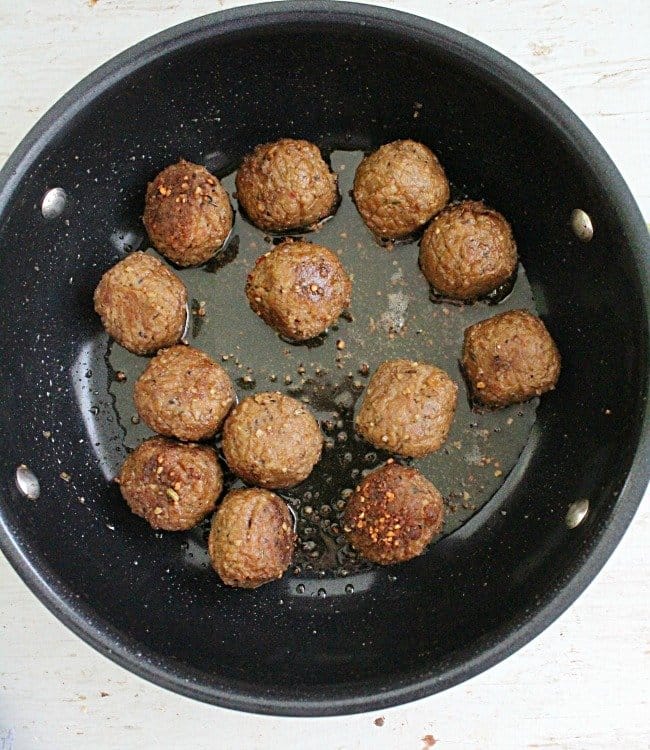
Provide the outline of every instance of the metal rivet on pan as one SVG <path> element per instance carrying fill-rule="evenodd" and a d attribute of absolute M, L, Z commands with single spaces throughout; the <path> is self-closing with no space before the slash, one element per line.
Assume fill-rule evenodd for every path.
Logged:
<path fill-rule="evenodd" d="M 29 499 L 36 500 L 40 494 L 40 486 L 39 481 L 30 469 L 24 464 L 20 464 L 16 470 L 16 486 L 23 495 Z"/>
<path fill-rule="evenodd" d="M 586 517 L 589 509 L 589 503 L 588 499 L 582 499 L 573 503 L 569 506 L 565 520 L 566 525 L 570 529 L 576 528 Z"/>
<path fill-rule="evenodd" d="M 61 216 L 65 208 L 67 200 L 66 192 L 61 187 L 56 187 L 47 191 L 42 199 L 41 208 L 42 214 L 45 219 L 54 219 Z"/>
<path fill-rule="evenodd" d="M 591 240 L 593 236 L 593 226 L 589 215 L 581 209 L 574 209 L 571 214 L 570 223 L 574 234 L 582 241 L 587 242 Z"/>

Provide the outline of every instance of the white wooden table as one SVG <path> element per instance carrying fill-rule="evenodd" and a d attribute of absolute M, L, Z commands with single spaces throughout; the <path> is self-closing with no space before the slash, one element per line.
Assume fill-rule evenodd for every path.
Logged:
<path fill-rule="evenodd" d="M 646 498 L 628 534 L 595 582 L 573 607 L 535 641 L 493 669 L 449 691 L 405 707 L 348 718 L 304 720 L 249 716 L 200 704 L 152 686 L 101 657 L 63 627 L 39 604 L 0 555 L 0 750 L 105 750 L 155 747 L 200 750 L 206 748 L 332 750 L 420 750 L 436 739 L 436 748 L 545 748 L 633 750 L 650 747 L 650 501 Z M 649 72 L 650 4 L 645 0 L 482 0 L 398 0 L 380 3 L 428 16 L 477 37 L 519 62 L 553 89 L 579 114 L 608 150 L 629 183 L 646 217 L 650 217 L 650 176 L 648 161 L 650 137 L 650 79 Z M 28 129 L 60 95 L 106 59 L 148 35 L 193 16 L 245 3 L 214 0 L 100 0 L 93 4 L 80 0 L 0 1 L 0 162 L 4 161 Z"/>

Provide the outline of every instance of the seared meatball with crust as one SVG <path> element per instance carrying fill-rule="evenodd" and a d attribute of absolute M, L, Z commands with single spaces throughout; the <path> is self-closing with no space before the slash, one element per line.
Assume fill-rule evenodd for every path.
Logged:
<path fill-rule="evenodd" d="M 449 185 L 443 169 L 433 152 L 422 144 L 411 140 L 399 140 L 384 145 L 363 159 L 356 171 L 353 189 L 354 201 L 366 225 L 378 238 L 392 240 L 410 236 L 424 225 L 447 204 L 450 194 Z"/>
<path fill-rule="evenodd" d="M 188 346 L 178 345 L 164 350 L 151 360 L 136 382 L 134 388 L 134 401 L 139 415 L 151 429 L 163 435 L 186 441 L 198 441 L 210 438 L 216 433 L 236 400 L 234 388 L 228 375 L 223 368 L 202 351 Z"/>
<path fill-rule="evenodd" d="M 559 351 L 544 324 L 539 318 L 525 310 L 516 310 L 503 313 L 470 326 L 465 331 L 462 358 L 462 366 L 474 400 L 488 407 L 497 408 L 526 401 L 553 389 L 559 379 L 561 360 Z"/>
<path fill-rule="evenodd" d="M 439 491 L 416 469 L 390 462 L 367 475 L 349 498 L 343 517 L 344 531 L 349 542 L 362 556 L 373 562 L 384 565 L 403 562 L 420 555 L 442 527 L 444 515 L 443 499 Z"/>
<path fill-rule="evenodd" d="M 181 443 L 159 437 L 154 437 L 144 442 L 126 458 L 117 480 L 122 494 L 133 513 L 147 520 L 153 528 L 171 531 L 187 530 L 195 526 L 214 510 L 223 486 L 223 477 L 216 453 L 211 447 Z"/>
<path fill-rule="evenodd" d="M 362 437 L 376 447 L 405 456 L 420 457 L 438 450 L 445 442 L 455 414 L 458 387 L 444 371 L 432 365 L 403 359 L 384 361 L 377 369 L 370 381 L 362 404 L 355 421 L 356 429 Z"/>
<path fill-rule="evenodd" d="M 285 488 L 293 486 L 306 479 L 319 459 L 322 450 L 323 438 L 317 422 L 305 405 L 294 399 L 277 392 L 262 392 L 246 398 L 235 407 L 226 420 L 223 430 L 222 448 L 226 462 L 232 471 L 248 483 L 266 488 Z"/>
<path fill-rule="evenodd" d="M 296 341 L 307 340 L 321 333 L 336 321 L 344 309 L 350 304 L 351 282 L 337 255 L 325 247 L 307 242 L 287 240 L 259 258 L 247 281 L 246 292 L 251 308 L 269 325 L 286 337 Z"/>
<path fill-rule="evenodd" d="M 231 231 L 233 223 L 233 214 L 228 195 L 217 178 L 202 166 L 183 160 L 161 171 L 147 187 L 143 221 L 150 239 L 157 250 L 178 266 L 194 266 L 202 264 L 211 259 L 222 246 Z"/>
<path fill-rule="evenodd" d="M 104 274 L 94 293 L 94 305 L 105 329 L 118 343 L 135 354 L 145 355 L 177 343 L 183 335 L 186 321 L 187 290 L 181 280 L 156 258 L 141 252 L 133 252 Z"/>
<path fill-rule="evenodd" d="M 247 588 L 256 588 L 273 580 L 281 578 L 291 561 L 296 538 L 293 528 L 293 519 L 286 503 L 274 493 L 260 488 L 231 490 L 224 498 L 213 518 L 208 543 L 208 548 L 213 568 L 226 585 Z"/>
<path fill-rule="evenodd" d="M 419 263 L 424 275 L 435 290 L 450 298 L 469 301 L 485 296 L 513 277 L 517 267 L 517 250 L 510 226 L 503 216 L 478 201 L 465 201 L 448 207 L 435 217 L 425 232 L 420 245 Z"/>
<path fill-rule="evenodd" d="M 305 140 L 284 138 L 275 142 L 257 146 L 252 153 L 245 157 L 236 175 L 236 197 L 241 207 L 251 222 L 263 230 L 279 232 L 311 227 L 334 212 L 339 199 L 336 175 L 330 170 L 317 146 Z"/>

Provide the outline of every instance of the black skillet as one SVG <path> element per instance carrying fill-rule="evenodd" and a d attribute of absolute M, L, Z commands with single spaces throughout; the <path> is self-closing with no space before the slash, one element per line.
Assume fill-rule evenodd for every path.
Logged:
<path fill-rule="evenodd" d="M 623 534 L 647 485 L 648 232 L 618 170 L 578 119 L 539 82 L 499 54 L 448 28 L 404 14 L 347 3 L 299 2 L 250 6 L 197 19 L 145 41 L 106 64 L 65 96 L 31 131 L 0 173 L 3 376 L 0 381 L 2 452 L 1 548 L 27 584 L 64 623 L 106 656 L 162 686 L 207 702 L 254 712 L 306 715 L 339 714 L 398 704 L 444 689 L 485 669 L 525 644 L 570 605 L 599 570 Z M 226 175 L 255 144 L 287 135 L 309 138 L 332 154 L 333 167 L 385 141 L 411 136 L 436 150 L 454 185 L 455 194 L 481 198 L 504 212 L 513 224 L 523 265 L 509 305 L 520 302 L 540 312 L 562 352 L 564 369 L 557 389 L 521 415 L 526 432 L 504 438 L 500 417 L 473 415 L 464 404 L 458 430 L 484 418 L 484 435 L 495 433 L 494 451 L 514 451 L 503 470 L 476 462 L 484 477 L 481 506 L 463 508 L 450 466 L 474 466 L 469 455 L 455 465 L 453 445 L 436 460 L 452 517 L 464 522 L 414 562 L 391 569 L 370 567 L 336 553 L 329 566 L 309 563 L 312 547 L 301 545 L 297 566 L 281 581 L 250 593 L 223 588 L 206 564 L 202 533 L 156 535 L 127 511 L 109 480 L 141 426 L 128 427 L 128 393 L 145 360 L 127 361 L 102 333 L 92 309 L 92 292 L 104 270 L 135 246 L 146 247 L 139 218 L 146 181 L 181 154 Z M 365 255 L 354 281 L 360 307 L 319 348 L 289 347 L 262 328 L 235 329 L 229 310 L 243 290 L 223 282 L 267 247 L 240 219 L 239 240 L 223 263 L 185 277 L 192 292 L 206 296 L 213 323 L 191 326 L 188 335 L 214 354 L 225 352 L 242 396 L 248 388 L 297 388 L 320 411 L 342 409 L 332 417 L 329 477 L 341 474 L 346 451 L 374 465 L 346 430 L 359 386 L 356 368 L 363 351 L 398 351 L 402 341 L 423 357 L 442 358 L 459 379 L 453 355 L 464 321 L 489 316 L 497 307 L 445 308 L 419 296 L 418 316 L 431 315 L 423 332 L 360 329 L 377 275 L 391 263 L 384 292 L 406 279 L 407 295 L 418 285 L 414 245 L 385 252 L 364 235 L 358 249 L 341 235 L 362 231 L 344 194 L 340 212 L 323 231 L 354 264 L 354 249 Z M 331 525 L 342 484 L 333 495 L 324 482 L 292 498 L 305 533 L 305 505 Z M 341 336 L 360 347 L 338 367 L 333 342 Z M 266 361 L 271 349 L 291 363 L 292 384 Z M 118 390 L 114 371 L 123 361 L 128 381 Z M 308 377 L 297 378 L 295 365 L 304 359 Z M 55 193 L 53 187 L 68 195 L 62 213 Z M 326 358 L 327 379 L 313 373 Z M 235 317 L 249 322 L 244 304 Z"/>

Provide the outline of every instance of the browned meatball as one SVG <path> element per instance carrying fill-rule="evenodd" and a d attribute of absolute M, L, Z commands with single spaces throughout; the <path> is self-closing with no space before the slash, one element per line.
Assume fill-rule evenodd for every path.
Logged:
<path fill-rule="evenodd" d="M 436 216 L 427 229 L 421 241 L 419 258 L 420 266 L 429 283 L 440 293 L 450 298 L 470 301 L 486 295 L 509 280 L 515 272 L 517 265 L 517 250 L 510 226 L 502 215 L 477 201 L 465 201 L 448 207 Z"/>
<path fill-rule="evenodd" d="M 104 328 L 117 342 L 133 353 L 143 355 L 177 343 L 183 334 L 186 318 L 187 291 L 181 280 L 156 258 L 141 252 L 133 252 L 104 274 L 94 293 L 95 310 L 100 315 Z"/>
<path fill-rule="evenodd" d="M 256 488 L 232 490 L 224 498 L 213 518 L 208 544 L 209 552 L 213 567 L 225 584 L 245 588 L 254 588 L 281 577 L 290 564 L 296 538 L 293 528 L 293 519 L 286 503 L 275 494 L 267 490 Z"/>
<path fill-rule="evenodd" d="M 203 264 L 213 257 L 227 239 L 233 224 L 233 213 L 228 196 L 218 179 L 202 166 L 182 160 L 176 164 L 169 166 L 157 175 L 147 188 L 143 221 L 149 236 L 156 249 L 177 265 L 185 267 Z"/>
<path fill-rule="evenodd" d="M 376 236 L 385 239 L 399 239 L 411 235 L 424 225 L 445 206 L 449 199 L 449 185 L 443 169 L 435 155 L 423 144 L 410 140 L 399 140 L 384 145 L 363 159 L 356 171 L 353 189 L 354 201 L 365 223 Z"/>
<path fill-rule="evenodd" d="M 561 359 L 557 348 L 542 320 L 525 310 L 516 310 L 503 313 L 470 326 L 465 331 L 462 364 L 473 398 L 485 406 L 497 408 L 524 401 L 553 389 L 559 378 Z"/>
<path fill-rule="evenodd" d="M 443 499 L 439 491 L 416 469 L 389 462 L 366 476 L 350 497 L 344 512 L 344 531 L 351 545 L 370 561 L 384 565 L 402 562 L 420 555 L 442 527 L 444 515 Z"/>
<path fill-rule="evenodd" d="M 213 511 L 223 486 L 223 476 L 214 450 L 206 446 L 180 443 L 156 436 L 144 442 L 126 458 L 117 480 L 123 496 L 133 513 L 146 519 L 153 528 L 174 531 L 191 529 Z"/>
<path fill-rule="evenodd" d="M 356 428 L 361 436 L 376 447 L 406 456 L 420 457 L 439 449 L 446 440 L 455 413 L 458 387 L 444 371 L 432 365 L 403 359 L 396 359 L 382 363 L 371 378 L 362 404 L 355 421 Z"/>
<path fill-rule="evenodd" d="M 235 401 L 235 391 L 226 371 L 206 354 L 192 347 L 179 345 L 164 350 L 151 360 L 136 382 L 134 388 L 134 400 L 139 415 L 150 428 L 160 434 L 188 441 L 196 441 L 210 438 L 216 433 Z"/>
<path fill-rule="evenodd" d="M 336 254 L 322 246 L 302 241 L 288 240 L 259 258 L 247 281 L 246 292 L 251 308 L 269 325 L 288 338 L 298 341 L 309 339 L 321 333 L 336 321 L 344 309 L 350 304 L 351 282 Z"/>
<path fill-rule="evenodd" d="M 237 200 L 248 217 L 257 226 L 266 231 L 283 231 L 308 228 L 333 213 L 338 201 L 337 178 L 325 162 L 318 147 L 308 141 L 284 138 L 276 142 L 257 146 L 252 153 L 245 157 L 236 177 Z"/>
<path fill-rule="evenodd" d="M 246 398 L 234 408 L 224 424 L 222 446 L 225 459 L 231 470 L 247 482 L 267 488 L 284 488 L 293 486 L 306 479 L 321 456 L 323 436 L 315 419 L 305 405 L 292 398 L 277 392 L 262 392 Z"/>

